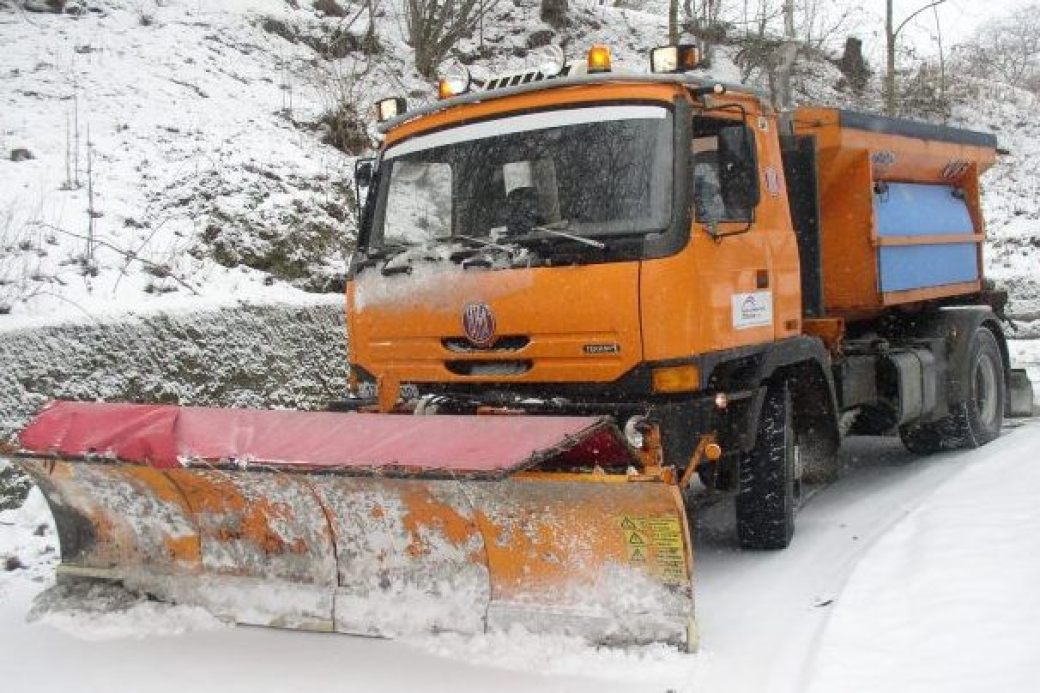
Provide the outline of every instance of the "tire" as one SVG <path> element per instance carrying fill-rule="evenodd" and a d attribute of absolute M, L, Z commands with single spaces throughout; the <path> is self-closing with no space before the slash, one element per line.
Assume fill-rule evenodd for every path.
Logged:
<path fill-rule="evenodd" d="M 962 447 L 977 448 L 999 437 L 1003 422 L 1005 395 L 1005 371 L 1001 351 L 994 335 L 987 328 L 981 327 L 973 334 L 967 369 L 962 382 L 967 383 L 968 399 L 959 405 L 958 410 L 954 416 L 956 432 L 962 440 Z"/>
<path fill-rule="evenodd" d="M 769 385 L 762 407 L 756 443 L 752 451 L 741 460 L 736 501 L 737 531 L 741 547 L 747 549 L 774 550 L 788 547 L 794 533 L 794 517 L 801 494 L 800 472 L 797 457 L 791 398 L 786 382 Z"/>
<path fill-rule="evenodd" d="M 973 334 L 966 363 L 962 371 L 956 374 L 967 389 L 967 399 L 954 405 L 950 416 L 937 422 L 900 427 L 900 436 L 906 448 L 916 454 L 930 454 L 944 450 L 979 447 L 998 437 L 1003 423 L 1005 395 L 1004 361 L 994 334 L 984 327 L 980 327 Z"/>
<path fill-rule="evenodd" d="M 916 424 L 914 425 L 900 427 L 899 432 L 901 440 L 908 451 L 918 455 L 929 455 L 943 450 L 944 436 L 939 424 Z"/>

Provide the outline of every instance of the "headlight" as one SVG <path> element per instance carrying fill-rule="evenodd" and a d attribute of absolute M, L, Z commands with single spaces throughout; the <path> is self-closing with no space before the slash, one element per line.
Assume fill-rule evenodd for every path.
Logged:
<path fill-rule="evenodd" d="M 697 67 L 701 61 L 701 53 L 697 46 L 685 44 L 664 46 L 656 48 L 651 51 L 651 72 L 656 73 L 679 73 L 688 71 Z"/>
<path fill-rule="evenodd" d="M 457 60 L 448 60 L 439 71 L 439 79 L 438 94 L 440 99 L 445 99 L 463 94 L 469 91 L 471 82 L 471 76 L 468 68 Z"/>
<path fill-rule="evenodd" d="M 635 449 L 643 449 L 645 445 L 645 437 L 643 433 L 646 425 L 646 418 L 642 416 L 633 416 L 625 423 L 623 431 L 627 442 Z"/>
<path fill-rule="evenodd" d="M 564 52 L 560 46 L 553 44 L 549 44 L 539 48 L 532 52 L 529 62 L 546 78 L 555 77 L 561 73 L 566 64 Z"/>
<path fill-rule="evenodd" d="M 401 97 L 394 97 L 378 101 L 375 105 L 377 120 L 383 122 L 404 114 L 407 109 L 407 100 Z"/>

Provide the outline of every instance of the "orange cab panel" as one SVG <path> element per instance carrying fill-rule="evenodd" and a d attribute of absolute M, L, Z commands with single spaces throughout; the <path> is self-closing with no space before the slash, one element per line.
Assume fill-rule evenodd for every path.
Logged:
<path fill-rule="evenodd" d="M 638 262 L 619 262 L 593 265 L 487 271 L 463 270 L 453 266 L 442 270 L 416 270 L 413 274 L 384 276 L 376 270 L 363 271 L 348 287 L 349 314 L 352 319 L 352 347 L 355 363 L 375 375 L 389 373 L 407 382 L 601 382 L 615 380 L 641 361 Z M 467 306 L 482 304 L 489 309 L 492 333 L 486 346 L 475 346 L 465 333 L 463 316 Z"/>

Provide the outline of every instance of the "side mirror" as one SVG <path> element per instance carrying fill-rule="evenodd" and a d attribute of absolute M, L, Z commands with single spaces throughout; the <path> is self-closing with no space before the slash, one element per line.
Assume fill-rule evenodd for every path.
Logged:
<path fill-rule="evenodd" d="M 355 163 L 355 184 L 358 189 L 370 187 L 374 177 L 374 158 L 358 158 Z"/>
<path fill-rule="evenodd" d="M 355 163 L 355 191 L 357 202 L 359 209 L 364 209 L 368 191 L 372 184 L 375 176 L 375 160 L 372 158 L 358 158 Z"/>

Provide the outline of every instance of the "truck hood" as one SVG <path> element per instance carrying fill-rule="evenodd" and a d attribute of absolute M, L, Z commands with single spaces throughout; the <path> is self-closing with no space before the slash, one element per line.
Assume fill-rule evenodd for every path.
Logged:
<path fill-rule="evenodd" d="M 416 264 L 411 273 L 386 276 L 374 268 L 363 272 L 347 285 L 352 361 L 374 375 L 390 373 L 399 381 L 423 383 L 480 382 L 558 383 L 614 381 L 642 360 L 639 306 L 639 262 L 620 262 L 590 265 L 493 270 L 465 270 L 450 263 Z M 464 313 L 471 312 L 468 336 Z"/>

